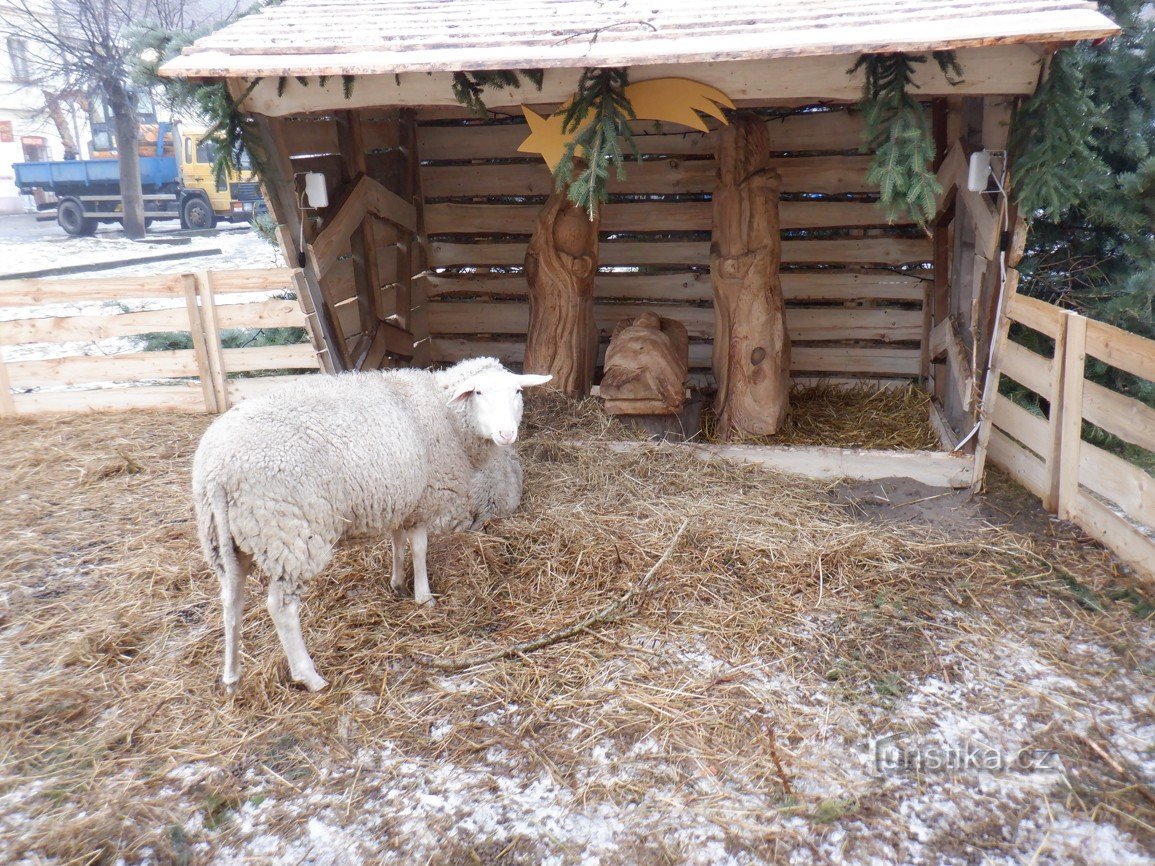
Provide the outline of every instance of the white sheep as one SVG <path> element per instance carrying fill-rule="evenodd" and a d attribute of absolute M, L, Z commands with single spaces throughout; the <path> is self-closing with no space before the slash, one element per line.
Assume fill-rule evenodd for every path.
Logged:
<path fill-rule="evenodd" d="M 245 578 L 254 564 L 269 578 L 267 606 L 289 663 L 292 678 L 312 691 L 328 684 L 316 671 L 300 633 L 299 598 L 306 582 L 327 567 L 339 540 L 383 536 L 405 528 L 413 549 L 416 601 L 431 602 L 425 562 L 428 526 L 439 532 L 469 527 L 476 518 L 470 507 L 476 480 L 498 451 L 516 441 L 522 410 L 521 388 L 549 381 L 549 376 L 512 374 L 491 357 L 464 361 L 444 371 L 397 370 L 318 377 L 285 386 L 232 408 L 207 428 L 193 460 L 193 490 L 200 538 L 207 560 L 220 579 L 225 631 L 223 682 L 232 691 L 241 678 L 239 647 Z"/>
<path fill-rule="evenodd" d="M 472 476 L 469 499 L 445 503 L 447 507 L 439 513 L 428 517 L 426 523 L 427 534 L 446 533 L 481 529 L 491 518 L 511 516 L 520 504 L 523 486 L 523 470 L 516 452 L 511 446 L 504 446 L 496 449 L 490 460 Z M 393 558 L 391 587 L 400 594 L 405 588 L 405 555 L 407 539 L 415 531 L 413 526 L 394 529 L 392 549 Z M 431 596 L 427 599 L 418 599 L 422 603 L 434 604 Z M 415 561 L 415 579 L 420 566 Z M 414 582 L 427 581 L 427 575 Z"/>

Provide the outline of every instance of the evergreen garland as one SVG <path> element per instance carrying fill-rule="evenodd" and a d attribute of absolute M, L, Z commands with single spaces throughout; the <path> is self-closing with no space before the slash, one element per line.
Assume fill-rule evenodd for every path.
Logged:
<path fill-rule="evenodd" d="M 624 91 L 629 84 L 626 69 L 587 69 L 582 73 L 575 96 L 566 109 L 562 129 L 563 133 L 573 133 L 554 172 L 557 190 L 568 190 L 569 200 L 585 209 L 591 221 L 596 217 L 598 205 L 608 200 L 606 185 L 610 168 L 614 168 L 618 180 L 624 177 L 623 140 L 636 158 L 641 159 L 628 121 L 637 117 Z M 578 166 L 577 159 L 579 149 L 585 166 Z"/>
<path fill-rule="evenodd" d="M 935 147 L 926 110 L 908 91 L 914 87 L 915 64 L 927 62 L 926 55 L 889 53 L 862 55 L 850 70 L 850 75 L 863 68 L 865 76 L 863 97 L 860 103 L 866 123 L 863 151 L 874 151 L 874 157 L 866 179 L 879 185 L 880 192 L 879 203 L 890 222 L 905 218 L 911 218 L 923 229 L 935 215 L 936 198 L 941 192 L 941 186 L 931 168 L 935 158 Z M 932 56 L 952 85 L 960 84 L 962 72 L 953 52 L 936 52 Z"/>
<path fill-rule="evenodd" d="M 243 161 L 247 153 L 252 172 L 262 179 L 268 176 L 268 171 L 259 139 L 253 127 L 253 122 L 239 111 L 239 105 L 262 80 L 258 78 L 252 81 L 244 92 L 235 101 L 230 96 L 225 82 L 201 85 L 192 93 L 192 98 L 199 113 L 213 123 L 202 139 L 213 141 L 218 147 L 212 166 L 214 177 L 218 183 L 224 182 L 229 172 L 244 172 Z"/>
<path fill-rule="evenodd" d="M 1092 149 L 1094 134 L 1102 125 L 1099 112 L 1091 98 L 1073 52 L 1061 51 L 1052 56 L 1048 75 L 1036 93 L 1020 110 L 1012 125 L 1011 160 L 1017 202 L 1026 214 L 1036 214 L 1055 222 L 1075 203 L 1093 198 L 1094 191 L 1102 189 L 1107 181 L 1107 166 Z"/>
<path fill-rule="evenodd" d="M 479 116 L 485 116 L 488 110 L 482 98 L 485 88 L 490 87 L 501 90 L 521 88 L 523 76 L 539 90 L 542 86 L 544 73 L 543 69 L 523 69 L 519 70 L 505 70 L 466 72 L 454 72 L 452 83 L 452 91 L 458 102 Z"/>

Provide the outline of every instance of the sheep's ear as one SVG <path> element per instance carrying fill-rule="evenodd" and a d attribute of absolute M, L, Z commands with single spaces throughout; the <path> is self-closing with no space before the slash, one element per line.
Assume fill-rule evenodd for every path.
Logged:
<path fill-rule="evenodd" d="M 470 382 L 466 382 L 457 386 L 457 388 L 447 405 L 453 405 L 463 402 L 473 395 L 475 388 L 474 384 Z"/>
<path fill-rule="evenodd" d="M 552 375 L 528 374 L 523 374 L 516 377 L 519 385 L 522 387 L 530 387 L 543 384 L 550 381 L 553 378 Z"/>

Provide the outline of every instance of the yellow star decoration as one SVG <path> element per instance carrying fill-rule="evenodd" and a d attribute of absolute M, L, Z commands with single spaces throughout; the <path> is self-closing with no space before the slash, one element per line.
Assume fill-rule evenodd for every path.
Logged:
<path fill-rule="evenodd" d="M 717 88 L 688 79 L 678 78 L 663 78 L 633 83 L 625 87 L 625 95 L 632 105 L 637 119 L 677 123 L 703 132 L 709 129 L 698 111 L 711 116 L 726 124 L 726 119 L 719 106 L 734 109 L 732 101 Z M 522 110 L 531 132 L 518 147 L 519 152 L 540 154 L 552 173 L 562 157 L 567 144 L 575 131 L 585 124 L 585 119 L 570 133 L 564 133 L 562 129 L 566 105 L 547 117 L 539 114 L 523 104 Z"/>

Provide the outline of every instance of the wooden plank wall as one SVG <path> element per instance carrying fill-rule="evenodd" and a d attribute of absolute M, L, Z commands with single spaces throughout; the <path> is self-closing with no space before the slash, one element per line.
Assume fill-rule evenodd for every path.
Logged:
<path fill-rule="evenodd" d="M 26 347 L 30 344 L 93 343 L 100 340 L 161 332 L 191 333 L 193 349 L 119 351 L 113 354 L 76 354 L 78 346 L 67 347 L 68 355 L 49 345 L 32 357 L 0 361 L 0 417 L 51 412 L 150 409 L 218 413 L 240 400 L 296 377 L 292 374 L 254 377 L 234 375 L 269 370 L 315 371 L 318 367 L 317 351 L 309 343 L 223 349 L 220 332 L 227 329 L 305 327 L 305 318 L 296 299 L 275 298 L 253 301 L 251 294 L 293 290 L 295 270 L 281 269 L 202 272 L 135 278 L 17 280 L 0 282 L 0 308 L 39 308 L 49 304 L 136 300 L 161 301 L 164 308 L 129 312 L 113 309 L 90 315 L 46 315 L 44 310 L 32 309 L 28 317 L 0 321 L 0 347 Z"/>
<path fill-rule="evenodd" d="M 1082 434 L 1085 420 L 1147 454 L 1147 466 L 1155 460 L 1155 409 L 1137 400 L 1085 379 L 1087 356 L 1143 379 L 1155 382 L 1155 342 L 1026 296 L 1013 294 L 1008 302 L 1005 324 L 1014 323 L 1050 338 L 1055 347 L 1050 358 L 1009 339 L 1000 344 L 994 375 L 1008 378 L 1047 401 L 1047 415 L 1034 414 L 1002 394 L 995 393 L 990 410 L 988 457 L 1043 500 L 1045 507 L 1076 523 L 1155 584 L 1155 477 L 1133 462 L 1087 441 Z"/>
<path fill-rule="evenodd" d="M 279 223 L 286 228 L 280 239 L 291 259 L 299 250 L 310 256 L 302 277 L 316 287 L 338 346 L 329 369 L 373 369 L 411 360 L 415 355 L 414 342 L 425 336 L 414 331 L 413 277 L 425 267 L 419 223 L 411 228 L 364 211 L 364 203 L 349 201 L 355 192 L 365 192 L 361 177 L 371 178 L 377 196 L 394 196 L 411 209 L 421 198 L 416 163 L 416 135 L 412 111 L 395 109 L 365 109 L 306 116 L 261 119 L 265 146 L 274 154 L 279 180 L 272 185 L 272 202 Z M 301 187 L 298 174 L 311 171 L 322 172 L 327 180 L 329 207 L 304 213 L 303 244 L 296 191 Z M 327 228 L 342 221 L 349 222 L 348 230 L 324 238 L 324 262 L 312 258 L 313 245 Z M 341 212 L 345 205 L 359 204 L 358 216 Z"/>
<path fill-rule="evenodd" d="M 874 202 L 877 190 L 865 177 L 870 157 L 858 153 L 863 123 L 857 114 L 842 107 L 767 117 L 776 167 L 782 176 L 783 281 L 795 376 L 918 378 L 925 331 L 923 305 L 933 278 L 931 240 L 911 226 L 889 226 Z M 513 363 L 521 360 L 528 317 L 525 282 L 521 272 L 526 246 L 540 207 L 552 186 L 552 177 L 540 158 L 516 152 L 528 129 L 519 119 L 486 122 L 437 119 L 419 120 L 418 137 L 429 260 L 427 317 L 432 361 L 450 361 L 473 355 L 493 354 Z M 625 180 L 610 182 L 611 201 L 603 212 L 600 274 L 596 288 L 596 317 L 604 348 L 616 321 L 649 308 L 684 322 L 692 339 L 690 366 L 701 373 L 709 368 L 713 327 L 712 290 L 709 274 L 710 198 L 716 172 L 711 135 L 641 126 L 636 139 L 645 161 L 627 165 Z"/>

